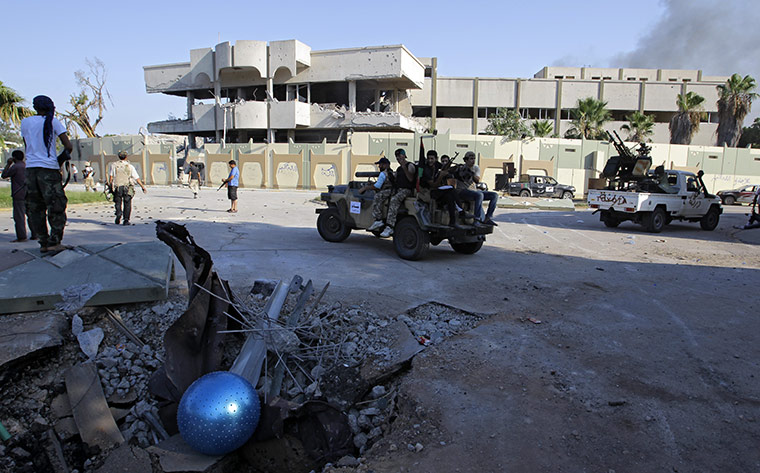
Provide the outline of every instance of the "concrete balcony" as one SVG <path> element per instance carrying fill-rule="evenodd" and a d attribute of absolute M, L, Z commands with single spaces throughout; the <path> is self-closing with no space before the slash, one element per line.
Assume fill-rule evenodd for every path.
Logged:
<path fill-rule="evenodd" d="M 194 131 L 212 131 L 217 128 L 215 118 L 216 106 L 213 104 L 196 104 L 192 106 L 192 119 Z M 220 120 L 222 118 L 221 113 L 217 112 Z M 221 121 L 219 126 L 221 129 Z"/>
<path fill-rule="evenodd" d="M 147 128 L 150 133 L 178 134 L 189 133 L 195 131 L 192 120 L 186 119 L 188 120 L 168 120 L 148 123 Z"/>
<path fill-rule="evenodd" d="M 168 64 L 143 67 L 146 90 L 149 93 L 162 93 L 174 91 L 184 91 L 192 89 L 191 68 L 190 63 L 177 63 L 173 64 Z"/>
<path fill-rule="evenodd" d="M 267 129 L 267 106 L 266 102 L 250 101 L 238 104 L 233 108 L 234 128 L 239 129 Z"/>
<path fill-rule="evenodd" d="M 282 68 L 290 72 L 285 77 L 293 77 L 311 65 L 311 49 L 308 45 L 296 40 L 287 40 L 285 41 L 271 41 L 269 45 L 269 68 L 273 76 L 279 76 L 278 70 Z"/>
<path fill-rule="evenodd" d="M 311 123 L 311 108 L 309 104 L 295 101 L 288 101 L 286 102 L 273 102 L 271 105 L 271 113 L 270 117 L 271 123 L 271 128 L 278 129 L 294 129 L 298 127 L 308 127 Z"/>

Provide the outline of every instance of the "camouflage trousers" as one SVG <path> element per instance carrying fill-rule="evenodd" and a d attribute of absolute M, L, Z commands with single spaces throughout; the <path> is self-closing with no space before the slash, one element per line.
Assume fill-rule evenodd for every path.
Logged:
<path fill-rule="evenodd" d="M 397 190 L 395 194 L 391 197 L 388 211 L 387 215 L 386 224 L 392 228 L 395 226 L 397 217 L 398 211 L 401 205 L 403 205 L 404 200 L 411 195 L 412 191 L 411 189 L 402 189 Z"/>
<path fill-rule="evenodd" d="M 95 191 L 95 186 L 94 179 L 91 175 L 90 177 L 87 177 L 84 179 L 85 191 L 90 191 L 91 189 L 94 193 Z"/>
<path fill-rule="evenodd" d="M 27 188 L 26 201 L 28 216 L 32 234 L 38 237 L 39 244 L 43 248 L 60 244 L 62 240 L 66 218 L 67 199 L 62 186 L 60 170 L 32 167 L 27 167 L 25 173 Z M 48 234 L 48 222 L 50 227 L 50 231 Z"/>
<path fill-rule="evenodd" d="M 383 221 L 383 208 L 384 204 L 393 193 L 393 188 L 387 188 L 375 192 L 372 209 L 372 215 L 375 221 Z"/>

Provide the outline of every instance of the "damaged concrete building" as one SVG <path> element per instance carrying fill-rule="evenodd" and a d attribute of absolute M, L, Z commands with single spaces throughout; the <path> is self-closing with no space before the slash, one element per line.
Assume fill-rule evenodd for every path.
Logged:
<path fill-rule="evenodd" d="M 489 118 L 500 107 L 518 110 L 525 120 L 550 120 L 558 137 L 571 127 L 571 111 L 580 99 L 591 97 L 606 101 L 613 119 L 605 125 L 608 130 L 619 130 L 631 112 L 640 111 L 655 117 L 653 142 L 669 142 L 668 122 L 677 111 L 677 95 L 693 91 L 705 97 L 704 122 L 691 143 L 697 145 L 712 145 L 717 124 L 716 85 L 726 82 L 726 77 L 704 75 L 701 70 L 690 70 L 570 67 L 545 67 L 531 78 L 439 77 L 437 58 L 418 58 L 402 45 L 397 45 L 314 51 L 298 40 L 266 41 L 239 40 L 234 43 L 222 42 L 214 47 L 190 50 L 190 62 L 144 66 L 146 92 L 186 97 L 187 118 L 149 123 L 148 128 L 152 133 L 168 133 L 213 139 L 216 143 L 269 142 L 346 142 L 350 131 L 408 132 L 429 129 L 458 134 L 484 134 Z"/>

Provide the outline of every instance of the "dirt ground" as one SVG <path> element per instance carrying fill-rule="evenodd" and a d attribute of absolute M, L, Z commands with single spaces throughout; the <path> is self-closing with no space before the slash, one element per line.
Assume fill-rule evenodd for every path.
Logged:
<path fill-rule="evenodd" d="M 240 214 L 229 215 L 222 193 L 204 192 L 196 202 L 187 190 L 157 188 L 135 199 L 135 227 L 115 228 L 107 206 L 81 207 L 71 214 L 65 243 L 78 244 L 93 237 L 135 241 L 154 239 L 153 218 L 185 223 L 200 245 L 210 251 L 219 275 L 243 291 L 257 278 L 289 278 L 298 273 L 319 287 L 331 281 L 326 300 L 367 304 L 377 314 L 392 315 L 432 300 L 485 316 L 475 328 L 425 348 L 397 382 L 400 415 L 385 434 L 361 456 L 359 465 L 335 471 L 415 472 L 524 471 L 549 472 L 760 471 L 760 409 L 758 289 L 760 285 L 758 238 L 731 227 L 744 223 L 747 207 L 728 207 L 716 232 L 703 232 L 697 224 L 674 223 L 659 234 L 649 234 L 629 222 L 609 230 L 588 210 L 569 212 L 498 210 L 494 219 L 500 224 L 479 253 L 468 257 L 454 253 L 445 242 L 431 250 L 424 261 L 408 262 L 397 258 L 390 243 L 360 231 L 338 244 L 322 241 L 315 228 L 313 192 L 241 191 Z M 1 232 L 0 241 L 12 239 L 10 231 Z"/>

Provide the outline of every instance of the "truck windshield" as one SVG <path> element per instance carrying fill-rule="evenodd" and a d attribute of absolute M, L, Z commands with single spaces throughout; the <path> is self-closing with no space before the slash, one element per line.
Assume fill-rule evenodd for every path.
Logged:
<path fill-rule="evenodd" d="M 557 181 L 551 177 L 545 177 L 547 184 L 552 185 L 557 185 Z"/>

